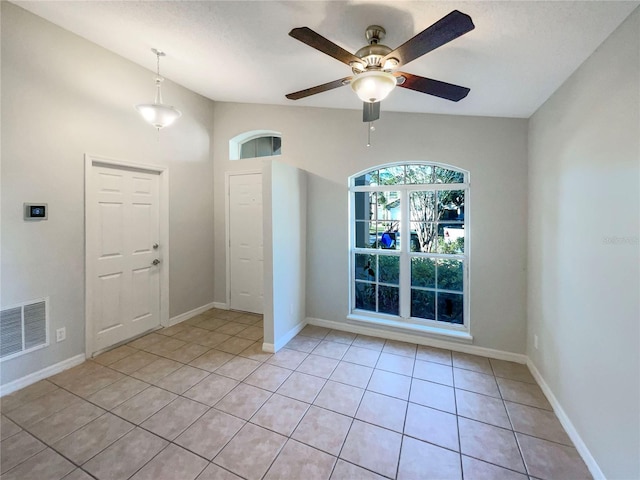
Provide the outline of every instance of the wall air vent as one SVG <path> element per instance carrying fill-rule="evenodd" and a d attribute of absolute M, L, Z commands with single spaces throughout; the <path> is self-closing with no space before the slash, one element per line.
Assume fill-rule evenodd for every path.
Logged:
<path fill-rule="evenodd" d="M 49 345 L 48 326 L 48 299 L 32 301 L 0 310 L 0 362 Z"/>

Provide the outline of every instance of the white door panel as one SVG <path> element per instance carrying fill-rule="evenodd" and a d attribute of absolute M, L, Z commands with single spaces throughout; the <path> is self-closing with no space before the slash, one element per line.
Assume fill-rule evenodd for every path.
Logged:
<path fill-rule="evenodd" d="M 262 174 L 241 174 L 229 176 L 229 223 L 230 291 L 230 309 L 259 313 L 263 313 L 263 260 L 262 203 Z"/>
<path fill-rule="evenodd" d="M 92 292 L 92 317 L 89 322 L 93 329 L 93 350 L 98 351 L 154 328 L 160 325 L 160 270 L 162 263 L 155 265 L 151 264 L 157 255 L 152 245 L 159 242 L 159 174 L 99 166 L 92 166 L 94 191 L 86 193 L 92 197 L 86 214 L 96 216 L 88 222 L 88 238 L 93 240 L 96 254 L 92 260 L 94 277 L 91 282 Z"/>

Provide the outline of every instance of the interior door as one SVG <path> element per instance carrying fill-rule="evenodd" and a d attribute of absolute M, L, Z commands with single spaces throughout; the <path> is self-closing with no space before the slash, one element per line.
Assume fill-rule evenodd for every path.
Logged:
<path fill-rule="evenodd" d="M 229 180 L 229 223 L 230 305 L 231 309 L 262 314 L 264 301 L 263 280 L 263 244 L 262 173 L 230 175 Z"/>
<path fill-rule="evenodd" d="M 92 169 L 92 192 L 86 192 L 92 196 L 87 208 L 87 234 L 92 240 L 91 251 L 93 255 L 91 304 L 89 324 L 93 331 L 93 351 L 99 351 L 152 329 L 160 325 L 160 269 L 164 268 L 159 255 L 159 175 L 153 172 L 94 165 Z"/>

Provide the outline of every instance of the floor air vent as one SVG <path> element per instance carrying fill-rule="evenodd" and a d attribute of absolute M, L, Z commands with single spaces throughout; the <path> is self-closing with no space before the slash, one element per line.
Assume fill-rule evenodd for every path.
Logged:
<path fill-rule="evenodd" d="M 0 360 L 5 360 L 48 345 L 48 332 L 47 299 L 30 302 L 4 309 L 0 311 Z"/>

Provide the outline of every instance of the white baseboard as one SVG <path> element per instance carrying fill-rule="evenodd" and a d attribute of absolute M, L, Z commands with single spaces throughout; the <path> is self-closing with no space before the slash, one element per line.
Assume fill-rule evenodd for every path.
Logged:
<path fill-rule="evenodd" d="M 607 480 L 599 466 L 559 402 L 533 362 L 527 357 L 527 365 L 535 379 L 549 401 L 560 422 L 579 453 L 584 461 L 590 472 L 595 480 Z"/>
<path fill-rule="evenodd" d="M 192 310 L 176 316 L 169 319 L 169 325 L 167 326 L 172 326 L 176 324 L 180 323 L 196 316 L 212 308 L 219 308 L 215 306 L 216 302 L 212 302 L 210 303 L 196 308 Z"/>
<path fill-rule="evenodd" d="M 306 322 L 313 325 L 360 334 L 407 342 L 411 343 L 440 348 L 492 358 L 526 364 L 528 359 L 526 355 L 509 352 L 471 345 L 452 341 L 440 340 L 418 335 L 405 333 L 343 322 L 307 317 Z"/>
<path fill-rule="evenodd" d="M 291 329 L 286 333 L 279 338 L 276 338 L 273 344 L 263 344 L 263 349 L 265 345 L 273 347 L 273 354 L 279 350 L 283 347 L 304 328 L 308 323 L 304 320 L 298 323 Z"/>
<path fill-rule="evenodd" d="M 263 343 L 262 350 L 268 353 L 275 353 L 275 347 L 273 343 Z"/>
<path fill-rule="evenodd" d="M 519 354 L 443 340 L 434 339 L 392 331 L 335 321 L 307 317 L 306 322 L 313 325 L 360 334 L 385 338 L 441 348 L 503 360 L 526 364 L 552 406 L 559 420 L 581 456 L 595 480 L 607 480 L 593 456 L 575 428 L 573 424 L 544 379 L 529 357 L 523 354 Z"/>
<path fill-rule="evenodd" d="M 0 386 L 0 397 L 7 395 L 35 383 L 43 379 L 50 377 L 63 371 L 78 365 L 85 361 L 85 354 L 80 354 L 50 366 L 8 383 L 4 385 Z"/>
<path fill-rule="evenodd" d="M 212 305 L 213 308 L 221 309 L 222 310 L 229 310 L 230 308 L 228 304 L 229 303 L 219 302 L 213 302 Z"/>

